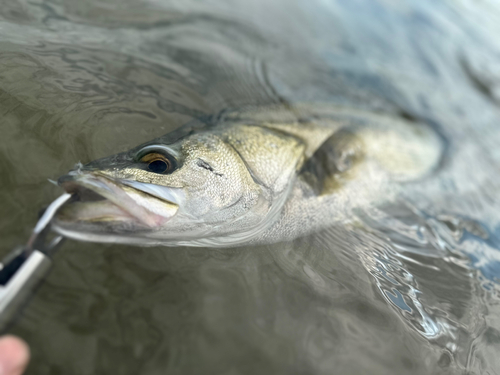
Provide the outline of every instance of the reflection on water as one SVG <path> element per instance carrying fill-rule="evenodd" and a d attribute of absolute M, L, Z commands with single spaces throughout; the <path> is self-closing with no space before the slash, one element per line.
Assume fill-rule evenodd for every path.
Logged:
<path fill-rule="evenodd" d="M 194 118 L 215 120 L 223 110 L 240 106 L 317 102 L 385 112 L 426 121 L 436 127 L 448 142 L 447 156 L 437 174 L 405 188 L 405 195 L 385 206 L 360 210 L 350 225 L 332 228 L 290 243 L 234 249 L 141 248 L 67 242 L 56 258 L 54 271 L 12 331 L 30 342 L 34 358 L 28 374 L 365 374 L 496 373 L 500 367 L 500 284 L 498 169 L 500 157 L 498 122 L 500 44 L 492 37 L 499 34 L 500 8 L 493 2 L 367 1 L 188 1 L 152 0 L 142 1 L 5 0 L 0 8 L 0 161 L 1 255 L 25 240 L 36 219 L 36 212 L 60 192 L 46 180 L 64 174 L 77 161 L 84 162 L 126 149 L 166 133 Z"/>

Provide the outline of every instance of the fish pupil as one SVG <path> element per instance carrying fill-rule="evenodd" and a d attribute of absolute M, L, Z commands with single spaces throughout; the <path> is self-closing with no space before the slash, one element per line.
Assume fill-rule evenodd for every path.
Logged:
<path fill-rule="evenodd" d="M 165 161 L 161 160 L 154 160 L 156 161 L 152 161 L 148 166 L 149 170 L 155 173 L 161 173 L 165 172 L 168 168 L 168 164 Z"/>

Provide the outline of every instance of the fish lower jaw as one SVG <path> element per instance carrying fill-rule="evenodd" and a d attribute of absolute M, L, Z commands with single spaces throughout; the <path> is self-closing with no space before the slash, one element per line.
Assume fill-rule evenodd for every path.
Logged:
<path fill-rule="evenodd" d="M 76 226 L 69 223 L 63 222 L 57 220 L 52 222 L 52 229 L 57 233 L 67 238 L 79 241 L 102 243 L 109 243 L 130 245 L 151 246 L 158 245 L 158 243 L 150 240 L 145 236 L 141 237 L 136 235 L 134 236 L 130 235 L 131 232 L 139 233 L 136 228 L 129 228 L 130 223 L 121 223 L 125 224 L 117 229 L 114 225 L 112 231 L 108 231 L 106 227 L 101 224 L 85 223 Z"/>

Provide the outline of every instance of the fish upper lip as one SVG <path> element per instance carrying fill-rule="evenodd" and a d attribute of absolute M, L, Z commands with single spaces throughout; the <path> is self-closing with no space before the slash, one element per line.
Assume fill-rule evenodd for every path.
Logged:
<path fill-rule="evenodd" d="M 147 189 L 140 189 L 140 183 L 130 182 L 111 179 L 103 174 L 92 172 L 83 173 L 76 171 L 61 177 L 58 181 L 59 185 L 70 194 L 80 194 L 86 190 L 96 195 L 93 200 L 101 200 L 101 198 L 110 201 L 118 207 L 147 226 L 152 228 L 157 227 L 169 220 L 173 216 L 163 216 L 153 212 L 142 206 L 129 196 L 120 185 L 136 190 L 141 193 L 149 195 L 153 198 L 178 206 L 177 203 L 165 198 L 169 194 L 163 194 L 163 196 L 157 196 L 161 194 L 153 194 Z"/>

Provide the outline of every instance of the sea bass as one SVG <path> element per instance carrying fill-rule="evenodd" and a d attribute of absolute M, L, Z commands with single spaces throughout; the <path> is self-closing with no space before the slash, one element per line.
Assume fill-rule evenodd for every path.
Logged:
<path fill-rule="evenodd" d="M 144 245 L 224 247 L 278 242 L 293 239 L 333 224 L 352 221 L 354 209 L 381 203 L 396 196 L 401 185 L 424 178 L 436 170 L 443 154 L 444 142 L 435 130 L 425 123 L 407 120 L 394 114 L 382 114 L 356 109 L 302 106 L 284 108 L 257 108 L 225 114 L 211 121 L 189 123 L 175 131 L 122 153 L 77 166 L 58 181 L 59 185 L 74 196 L 61 210 L 52 224 L 55 230 L 65 236 L 79 240 Z"/>

